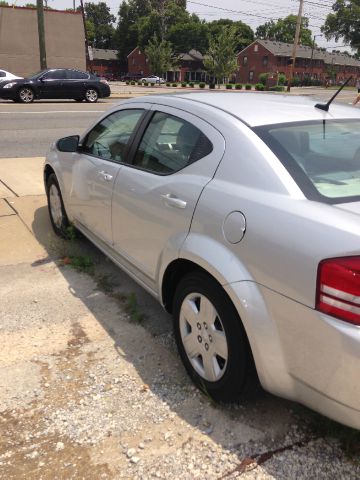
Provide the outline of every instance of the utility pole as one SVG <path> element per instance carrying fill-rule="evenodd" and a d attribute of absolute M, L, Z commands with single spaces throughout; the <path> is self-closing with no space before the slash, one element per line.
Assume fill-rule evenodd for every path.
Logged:
<path fill-rule="evenodd" d="M 297 20 L 295 36 L 294 43 L 292 51 L 292 62 L 290 66 L 290 74 L 288 80 L 288 84 L 287 91 L 290 92 L 291 83 L 293 79 L 296 56 L 297 46 L 299 41 L 301 24 L 303 7 L 303 1 L 305 0 L 300 0 L 298 15 Z"/>
<path fill-rule="evenodd" d="M 39 43 L 40 65 L 41 70 L 45 69 L 47 68 L 46 53 L 45 37 L 44 18 L 44 11 L 43 0 L 37 0 L 37 11 L 38 27 Z"/>
<path fill-rule="evenodd" d="M 318 35 L 314 35 L 313 39 L 311 55 L 310 64 L 310 78 L 312 78 L 313 70 L 313 61 L 315 45 L 316 45 L 315 42 L 316 37 L 322 36 L 322 34 L 316 34 Z"/>
<path fill-rule="evenodd" d="M 87 31 L 85 15 L 83 0 L 80 0 L 81 13 L 82 15 L 84 31 L 85 39 L 86 60 L 86 68 L 87 70 L 91 67 L 90 66 L 89 47 Z"/>

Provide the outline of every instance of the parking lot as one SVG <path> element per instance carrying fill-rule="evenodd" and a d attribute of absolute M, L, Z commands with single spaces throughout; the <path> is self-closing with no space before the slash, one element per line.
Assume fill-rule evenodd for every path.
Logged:
<path fill-rule="evenodd" d="M 360 478 L 359 448 L 354 431 L 338 425 L 298 405 L 262 392 L 250 403 L 230 406 L 216 405 L 205 395 L 194 388 L 180 363 L 173 339 L 171 320 L 155 301 L 82 237 L 62 241 L 54 237 L 48 216 L 42 178 L 43 158 L 50 144 L 59 137 L 80 133 L 105 110 L 128 96 L 149 93 L 150 89 L 114 84 L 112 98 L 93 104 L 69 102 L 38 102 L 28 105 L 0 102 L 0 336 L 2 348 L 0 358 L 0 477 L 6 479 L 201 479 L 353 479 Z M 347 104 L 354 99 L 354 91 L 344 91 L 337 100 Z M 327 99 L 334 90 L 315 90 L 317 98 Z M 312 89 L 301 89 L 292 93 L 314 95 Z M 150 90 L 163 93 L 176 90 L 155 88 Z"/>

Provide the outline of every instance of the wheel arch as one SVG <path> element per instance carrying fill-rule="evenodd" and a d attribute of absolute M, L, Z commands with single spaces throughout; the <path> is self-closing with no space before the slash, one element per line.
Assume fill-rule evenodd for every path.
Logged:
<path fill-rule="evenodd" d="M 55 174 L 56 176 L 56 173 L 52 166 L 48 164 L 45 164 L 43 173 L 44 177 L 44 181 L 45 187 L 47 182 L 47 181 L 49 177 L 51 174 Z"/>

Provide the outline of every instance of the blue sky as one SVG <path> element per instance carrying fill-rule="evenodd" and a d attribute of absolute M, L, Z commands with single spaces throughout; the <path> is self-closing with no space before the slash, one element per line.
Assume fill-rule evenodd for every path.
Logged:
<path fill-rule="evenodd" d="M 209 21 L 221 18 L 230 18 L 234 20 L 240 20 L 249 25 L 255 30 L 258 25 L 262 24 L 271 19 L 275 19 L 284 17 L 290 14 L 297 14 L 299 6 L 299 0 L 272 0 L 271 2 L 264 0 L 196 0 L 192 1 L 188 0 L 188 10 L 199 15 L 199 17 Z M 304 5 L 304 13 L 309 19 L 310 27 L 314 35 L 321 34 L 320 26 L 324 21 L 327 15 L 331 10 L 332 0 L 305 0 Z M 341 47 L 344 42 L 340 41 L 336 44 L 335 40 L 326 41 L 324 37 L 316 37 L 317 44 L 321 46 L 331 47 L 342 50 L 349 50 L 349 47 Z M 61 9 L 73 7 L 73 0 L 47 0 L 50 7 Z M 106 0 L 113 14 L 117 15 L 118 9 L 120 4 L 120 0 Z M 36 2 L 33 0 L 16 0 L 16 5 L 22 5 L 30 1 Z M 79 5 L 79 0 L 75 0 L 76 6 Z"/>

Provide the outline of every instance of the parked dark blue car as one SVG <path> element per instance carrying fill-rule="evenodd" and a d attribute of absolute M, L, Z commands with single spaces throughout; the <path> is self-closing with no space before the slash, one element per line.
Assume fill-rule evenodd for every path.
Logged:
<path fill-rule="evenodd" d="M 74 69 L 48 69 L 23 79 L 16 79 L 3 82 L 0 85 L 0 98 L 12 100 L 16 102 L 30 103 L 37 99 L 71 99 L 93 103 L 97 102 L 98 98 L 102 98 L 110 96 L 110 88 L 107 81 L 92 74 Z"/>

